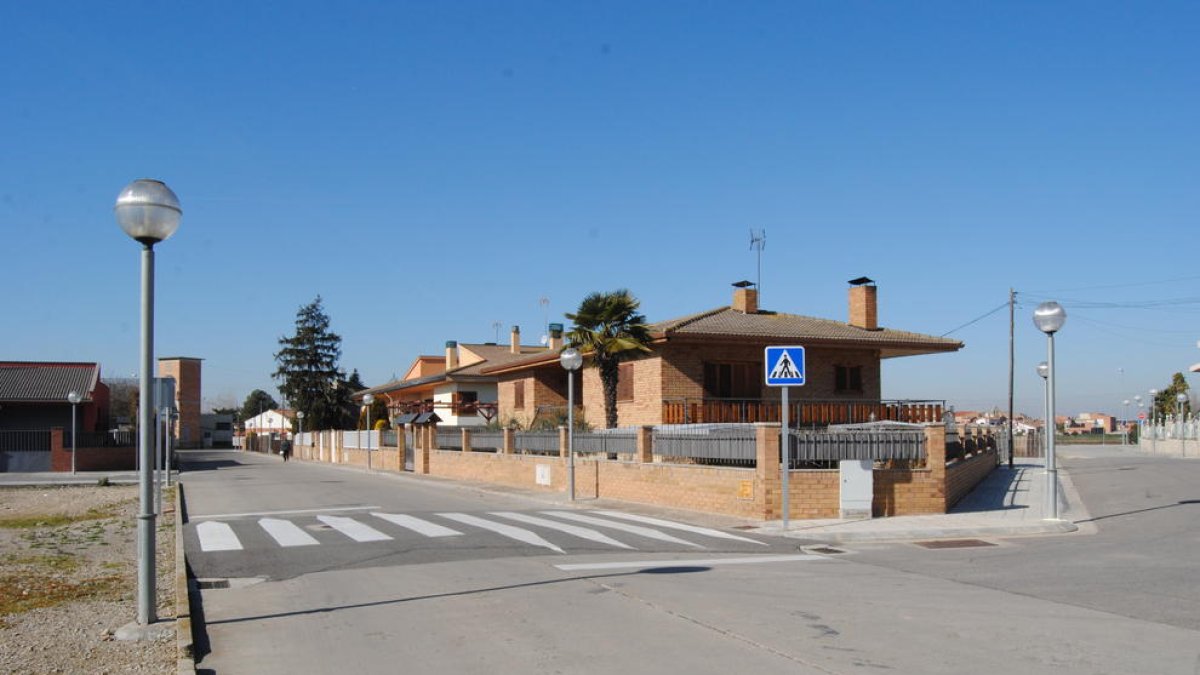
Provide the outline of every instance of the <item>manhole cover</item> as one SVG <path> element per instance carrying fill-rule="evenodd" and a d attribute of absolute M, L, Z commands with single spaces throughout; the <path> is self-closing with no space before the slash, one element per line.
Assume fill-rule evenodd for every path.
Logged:
<path fill-rule="evenodd" d="M 996 544 L 977 539 L 954 539 L 950 540 L 939 540 L 919 542 L 915 542 L 916 545 L 929 549 L 943 549 L 996 546 Z"/>

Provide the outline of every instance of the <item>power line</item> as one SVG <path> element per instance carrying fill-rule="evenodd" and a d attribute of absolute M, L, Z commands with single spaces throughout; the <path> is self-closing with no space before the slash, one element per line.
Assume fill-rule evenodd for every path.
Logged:
<path fill-rule="evenodd" d="M 1135 282 L 1130 283 L 1097 285 L 1092 286 L 1057 289 L 1048 291 L 1036 290 L 1027 291 L 1033 293 L 1046 293 L 1053 294 L 1063 292 L 1069 292 L 1089 290 L 1101 290 L 1121 288 L 1130 288 L 1135 287 L 1176 283 L 1184 281 L 1200 280 L 1200 276 L 1186 276 L 1171 279 Z"/>
<path fill-rule="evenodd" d="M 1009 301 L 1007 300 L 1002 303 L 988 312 L 941 335 L 941 337 L 945 337 L 951 334 L 976 323 L 1009 306 Z"/>

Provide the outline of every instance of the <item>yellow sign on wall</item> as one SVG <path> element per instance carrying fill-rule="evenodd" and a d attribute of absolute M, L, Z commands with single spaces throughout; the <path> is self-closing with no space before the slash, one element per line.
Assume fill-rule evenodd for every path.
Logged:
<path fill-rule="evenodd" d="M 743 480 L 739 482 L 738 499 L 745 499 L 749 500 L 754 498 L 754 480 Z"/>

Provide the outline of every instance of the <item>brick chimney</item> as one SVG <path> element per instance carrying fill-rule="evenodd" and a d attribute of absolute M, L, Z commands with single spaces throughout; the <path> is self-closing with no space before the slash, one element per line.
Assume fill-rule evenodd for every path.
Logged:
<path fill-rule="evenodd" d="M 548 346 L 550 351 L 558 351 L 562 349 L 563 345 L 563 324 L 559 323 L 551 323 L 549 326 L 549 342 Z"/>
<path fill-rule="evenodd" d="M 459 368 L 459 363 L 457 345 L 456 341 L 451 340 L 445 343 L 445 364 L 447 372 Z"/>
<path fill-rule="evenodd" d="M 849 325 L 869 330 L 879 330 L 877 311 L 877 288 L 872 280 L 864 276 L 849 282 L 851 286 L 849 290 Z"/>
<path fill-rule="evenodd" d="M 750 282 L 739 282 L 734 284 L 733 302 L 731 306 L 733 310 L 748 314 L 753 314 L 758 312 L 758 292 L 756 288 L 751 287 Z"/>
<path fill-rule="evenodd" d="M 519 354 L 521 351 L 520 336 L 520 329 L 518 325 L 514 325 L 511 330 L 510 345 L 510 352 L 514 354 Z"/>

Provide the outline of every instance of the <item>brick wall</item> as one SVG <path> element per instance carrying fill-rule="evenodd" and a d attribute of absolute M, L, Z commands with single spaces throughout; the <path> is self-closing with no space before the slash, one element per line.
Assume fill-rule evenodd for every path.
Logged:
<path fill-rule="evenodd" d="M 578 498 L 602 497 L 754 519 L 779 520 L 782 506 L 778 424 L 759 424 L 756 429 L 756 466 L 752 468 L 721 467 L 657 462 L 642 462 L 626 457 L 615 460 L 576 459 L 576 493 Z M 943 513 L 996 467 L 996 455 L 992 450 L 946 466 L 945 428 L 937 424 L 925 427 L 927 445 L 926 468 L 875 469 L 873 516 Z M 427 430 L 418 430 L 413 472 L 457 480 L 498 484 L 539 491 L 564 492 L 568 489 L 566 457 L 428 449 Z M 837 518 L 840 512 L 840 473 L 836 470 L 796 470 L 789 473 L 789 517 L 794 519 Z M 324 452 L 315 447 L 297 447 L 295 458 L 366 466 L 366 450 L 336 448 L 337 434 L 330 434 Z M 397 447 L 374 452 L 373 469 L 384 471 L 400 471 L 403 454 Z M 538 484 L 538 466 L 549 472 L 549 484 Z M 565 431 L 560 432 L 560 445 L 565 448 Z M 639 456 L 650 457 L 648 447 Z"/>
<path fill-rule="evenodd" d="M 104 471 L 131 470 L 136 467 L 136 447 L 129 447 L 108 448 L 76 447 L 76 471 Z M 51 429 L 51 471 L 60 472 L 71 472 L 71 450 L 69 446 L 64 447 L 64 433 L 62 428 Z"/>

